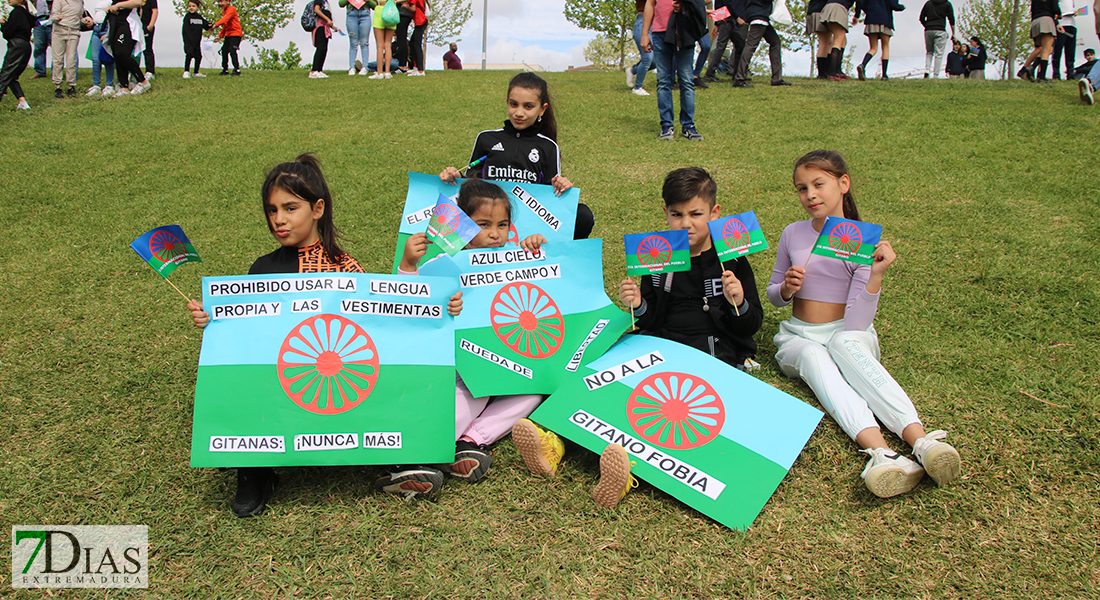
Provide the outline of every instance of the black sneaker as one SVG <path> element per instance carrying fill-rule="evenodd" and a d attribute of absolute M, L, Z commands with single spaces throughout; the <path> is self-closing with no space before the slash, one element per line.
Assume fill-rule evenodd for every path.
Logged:
<path fill-rule="evenodd" d="M 865 71 L 865 67 L 862 65 L 857 65 L 856 69 L 858 78 L 861 82 L 866 80 Z"/>
<path fill-rule="evenodd" d="M 714 83 L 722 81 L 715 75 L 707 75 L 702 78 L 703 82 Z"/>
<path fill-rule="evenodd" d="M 277 486 L 279 479 L 278 475 L 271 467 L 260 467 L 258 468 L 238 468 L 237 479 L 237 491 L 232 503 L 232 510 L 235 515 L 242 518 L 253 516 L 259 516 L 264 511 L 267 502 L 273 494 Z"/>
<path fill-rule="evenodd" d="M 773 82 L 769 85 L 773 86 L 791 86 L 792 84 L 782 79 L 781 80 L 774 82 Z"/>
<path fill-rule="evenodd" d="M 62 99 L 64 98 L 64 94 L 60 87 L 56 88 L 55 89 L 55 93 L 54 95 L 56 99 Z"/>
<path fill-rule="evenodd" d="M 442 466 L 442 471 L 449 474 L 453 477 L 473 483 L 479 480 L 486 474 L 492 463 L 492 458 L 485 448 L 472 442 L 462 440 L 457 442 L 454 462 Z"/>
<path fill-rule="evenodd" d="M 436 469 L 428 467 L 414 467 L 392 472 L 376 480 L 375 489 L 380 492 L 389 493 L 402 496 L 407 500 L 427 497 L 435 493 L 443 486 L 443 473 Z"/>
<path fill-rule="evenodd" d="M 219 74 L 221 76 L 226 76 L 230 75 L 230 72 L 227 70 L 223 69 Z"/>
<path fill-rule="evenodd" d="M 702 79 L 698 77 L 693 77 L 693 83 L 696 88 L 703 89 L 707 89 L 710 87 Z"/>
<path fill-rule="evenodd" d="M 686 125 L 682 127 L 682 133 L 683 137 L 693 141 L 701 141 L 705 138 L 696 130 L 694 126 L 690 125 Z"/>
<path fill-rule="evenodd" d="M 659 140 L 670 140 L 674 139 L 674 128 L 670 126 L 671 127 L 663 128 L 661 132 L 658 137 Z"/>
<path fill-rule="evenodd" d="M 231 76 L 240 76 L 241 74 L 240 70 L 236 70 L 236 68 L 231 74 Z"/>
<path fill-rule="evenodd" d="M 71 98 L 76 97 L 76 91 L 75 86 L 69 86 L 66 92 L 66 96 Z"/>
<path fill-rule="evenodd" d="M 750 88 L 754 87 L 752 83 L 748 81 L 738 81 L 736 80 L 732 82 L 732 87 L 737 88 Z"/>
<path fill-rule="evenodd" d="M 885 74 L 881 77 L 881 81 L 888 81 L 891 79 L 886 75 Z"/>

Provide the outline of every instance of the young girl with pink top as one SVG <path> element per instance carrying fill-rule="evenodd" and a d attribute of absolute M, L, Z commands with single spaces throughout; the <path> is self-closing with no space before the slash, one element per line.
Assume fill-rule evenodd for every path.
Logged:
<path fill-rule="evenodd" d="M 545 395 L 528 394 L 474 397 L 456 372 L 456 452 L 455 461 L 438 469 L 427 467 L 400 470 L 390 474 L 390 483 L 383 478 L 378 485 L 379 490 L 394 493 L 408 493 L 413 490 L 427 495 L 435 490 L 414 490 L 409 482 L 402 489 L 400 480 L 410 481 L 411 472 L 421 473 L 419 481 L 441 484 L 443 471 L 468 482 L 475 482 L 485 475 L 492 462 L 488 447 L 510 433 L 517 420 L 529 416 L 545 398 Z M 478 179 L 470 179 L 463 183 L 459 190 L 457 205 L 481 227 L 481 232 L 465 247 L 470 249 L 502 247 L 507 241 L 511 224 L 512 208 L 504 189 L 493 183 Z M 408 238 L 398 270 L 400 274 L 418 274 L 418 262 L 425 254 L 428 242 L 426 234 L 418 233 Z M 520 246 L 534 253 L 546 239 L 536 233 L 523 240 Z"/>
<path fill-rule="evenodd" d="M 884 275 L 897 256 L 888 240 L 877 243 L 870 266 L 822 257 L 807 261 L 828 216 L 859 220 L 846 164 L 837 152 L 817 149 L 796 160 L 793 179 L 802 206 L 812 218 L 786 226 L 779 241 L 775 266 L 767 290 L 768 299 L 779 308 L 793 303 L 793 317 L 781 323 L 774 340 L 777 360 L 784 374 L 805 380 L 828 413 L 871 459 L 861 475 L 872 494 L 885 498 L 908 492 L 919 483 L 926 471 L 939 486 L 958 478 L 961 463 L 958 452 L 943 440 L 947 434 L 941 430 L 926 433 L 911 400 L 881 364 L 878 337 L 873 325 Z M 915 462 L 891 450 L 882 434 L 879 421 L 913 447 Z"/>

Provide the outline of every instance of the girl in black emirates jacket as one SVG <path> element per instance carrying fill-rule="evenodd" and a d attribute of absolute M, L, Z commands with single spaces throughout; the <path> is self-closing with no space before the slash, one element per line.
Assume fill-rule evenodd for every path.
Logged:
<path fill-rule="evenodd" d="M 560 154 L 556 141 L 557 133 L 556 121 L 546 81 L 534 73 L 525 72 L 517 75 L 510 81 L 507 96 L 508 118 L 502 129 L 482 131 L 477 137 L 470 160 L 470 164 L 478 163 L 467 170 L 466 177 L 490 180 L 501 180 L 552 185 L 558 195 L 574 186 L 569 180 L 561 175 Z M 594 215 L 587 205 L 579 203 L 577 209 L 574 239 L 588 238 L 594 224 Z M 461 174 L 455 167 L 447 167 L 440 175 L 441 180 L 453 183 Z"/>

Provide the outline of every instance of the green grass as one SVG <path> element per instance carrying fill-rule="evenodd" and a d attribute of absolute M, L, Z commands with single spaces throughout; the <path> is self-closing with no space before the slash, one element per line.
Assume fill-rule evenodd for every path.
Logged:
<path fill-rule="evenodd" d="M 529 478 L 510 440 L 498 445 L 492 474 L 477 485 L 448 484 L 436 501 L 410 503 L 369 493 L 376 468 L 289 469 L 265 516 L 239 521 L 228 510 L 234 474 L 189 467 L 191 405 L 201 334 L 191 326 L 181 299 L 127 248 L 137 235 L 159 224 L 181 223 L 206 261 L 181 267 L 172 280 L 197 295 L 200 276 L 238 274 L 275 246 L 260 215 L 259 187 L 269 167 L 308 149 L 322 157 L 347 248 L 370 272 L 388 270 L 409 171 L 433 173 L 465 161 L 476 132 L 502 123 L 507 73 L 431 73 L 426 78 L 375 81 L 339 76 L 312 82 L 302 73 L 246 73 L 244 77 L 184 81 L 167 68 L 148 96 L 106 101 L 52 100 L 49 82 L 28 82 L 30 113 L 14 113 L 10 96 L 0 106 L 0 160 L 4 165 L 0 259 L 0 507 L 3 524 L 147 524 L 150 532 L 152 586 L 145 592 L 56 593 L 60 597 L 247 598 L 435 597 L 802 598 L 1092 598 L 1100 584 L 1097 532 L 1100 523 L 1098 261 L 1100 111 L 1081 105 L 1071 84 L 1034 85 L 1016 82 L 909 81 L 832 84 L 794 79 L 795 87 L 732 90 L 721 84 L 698 93 L 697 124 L 706 141 L 657 143 L 656 99 L 631 96 L 617 74 L 548 74 L 560 125 L 565 171 L 597 214 L 595 237 L 605 238 L 605 281 L 612 290 L 624 273 L 621 234 L 662 228 L 659 187 L 669 169 L 699 164 L 715 175 L 725 214 L 754 209 L 773 246 L 785 224 L 804 217 L 790 182 L 793 159 L 816 147 L 836 148 L 848 158 L 862 217 L 884 226 L 900 257 L 888 274 L 878 320 L 885 365 L 911 396 L 929 428 L 947 428 L 965 463 L 961 481 L 941 490 L 926 482 L 909 495 L 883 501 L 867 493 L 859 477 L 864 459 L 832 421 L 825 419 L 777 492 L 748 532 L 730 531 L 645 484 L 614 510 L 600 510 L 586 497 L 598 474 L 597 457 L 576 453 L 553 482 Z M 789 312 L 767 307 L 760 340 L 761 379 L 816 405 L 809 389 L 777 372 L 771 338 Z M 774 250 L 751 256 L 761 288 L 771 272 Z M 2 597 L 41 598 L 45 592 L 11 591 L 2 572 Z"/>

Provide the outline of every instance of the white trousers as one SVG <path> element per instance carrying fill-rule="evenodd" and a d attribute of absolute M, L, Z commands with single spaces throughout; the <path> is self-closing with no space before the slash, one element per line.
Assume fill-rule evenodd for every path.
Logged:
<path fill-rule="evenodd" d="M 783 372 L 789 377 L 799 377 L 809 385 L 827 412 L 853 440 L 859 432 L 872 427 L 879 427 L 876 417 L 885 427 L 899 436 L 908 425 L 920 422 L 915 407 L 905 392 L 880 363 L 879 343 L 873 325 L 865 331 L 845 331 L 843 320 L 820 324 L 807 323 L 793 317 L 782 323 L 773 340 L 777 348 L 776 358 Z"/>

